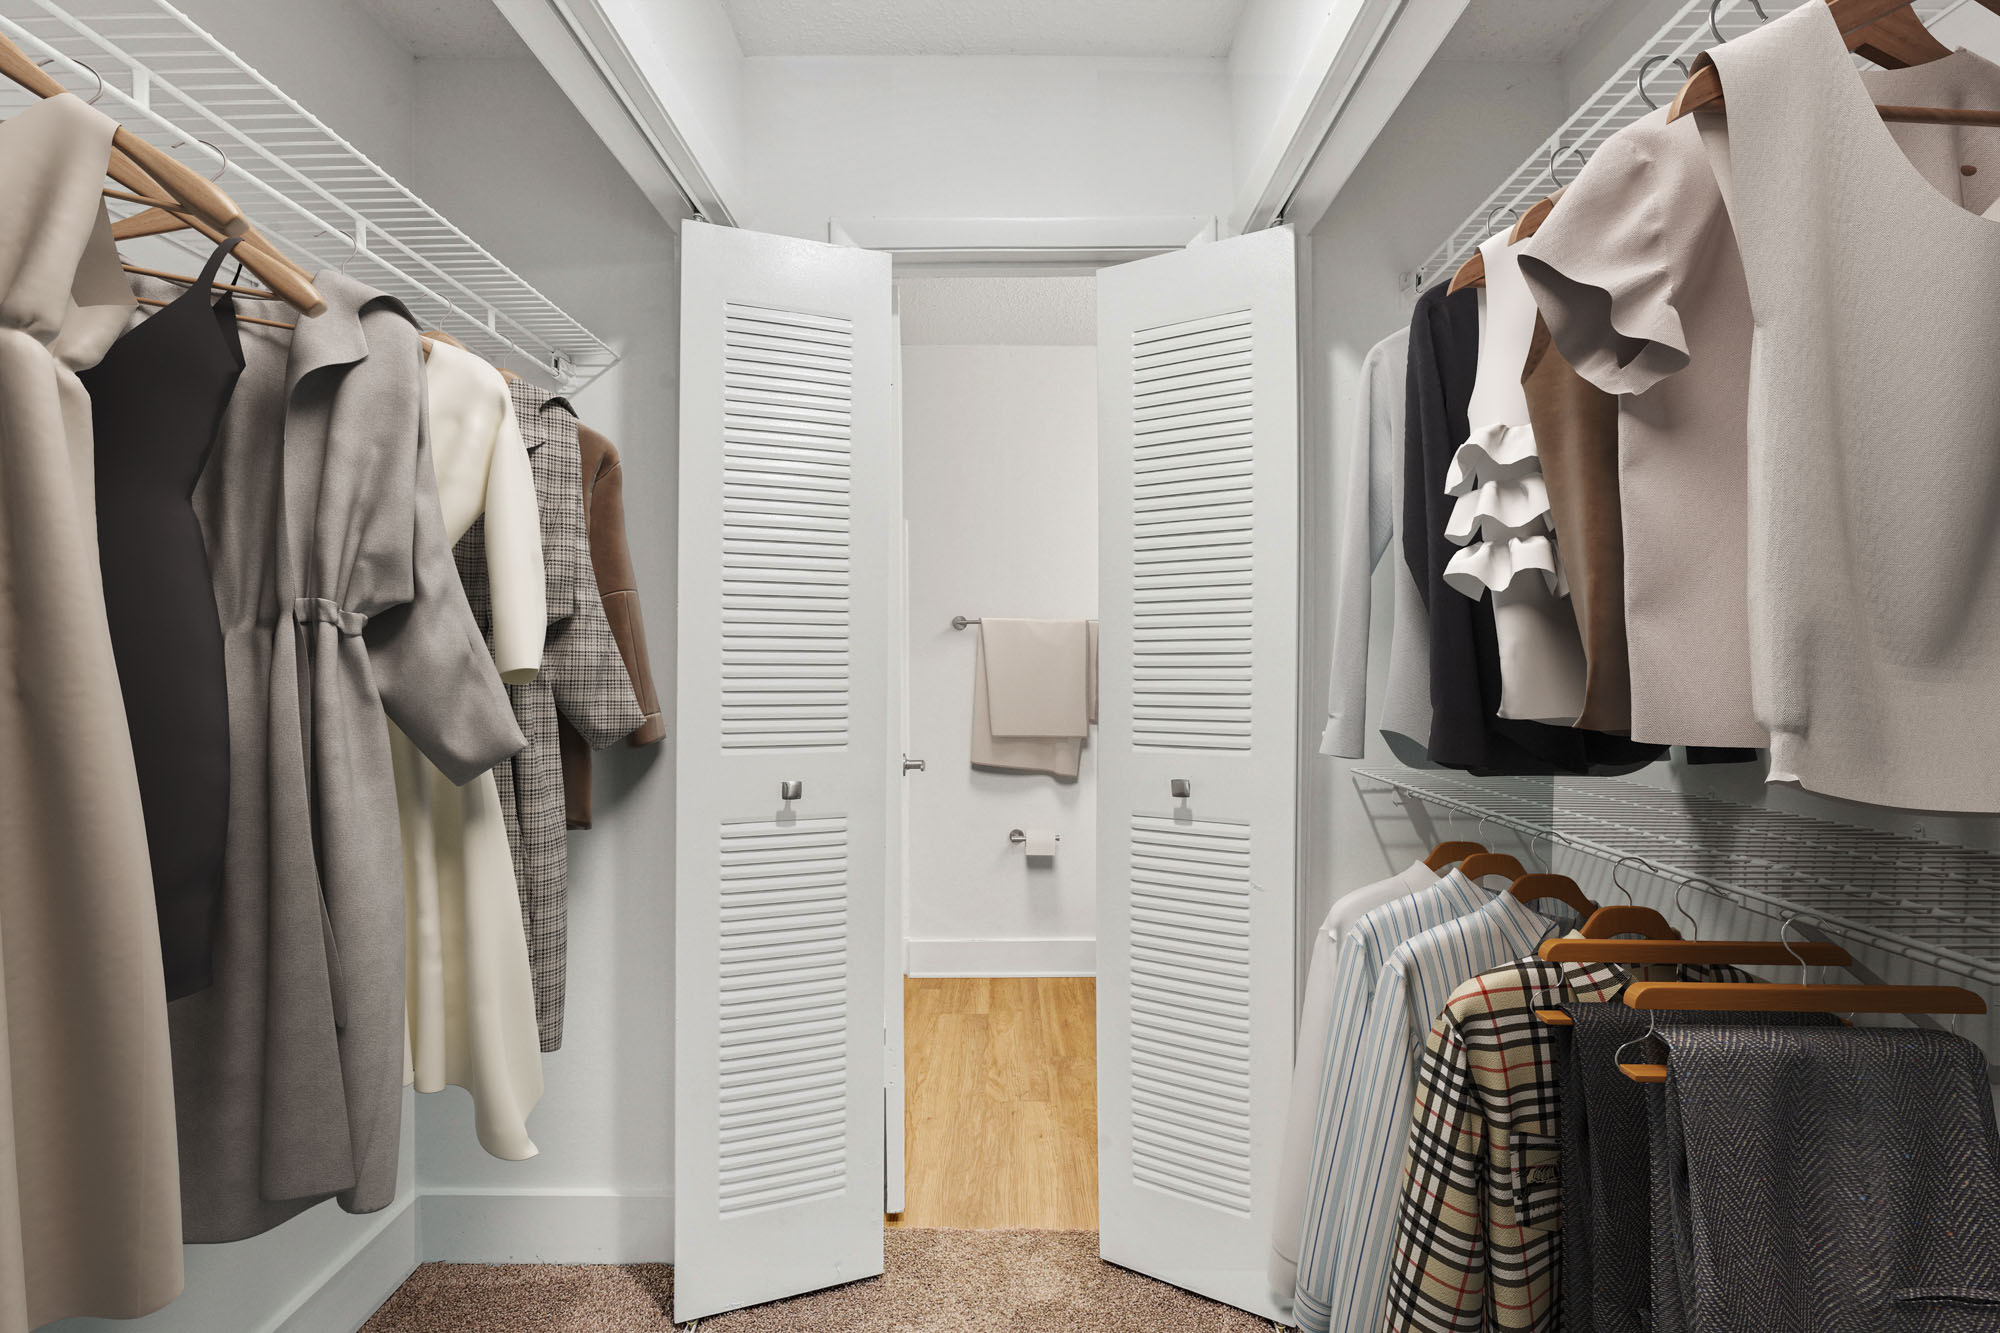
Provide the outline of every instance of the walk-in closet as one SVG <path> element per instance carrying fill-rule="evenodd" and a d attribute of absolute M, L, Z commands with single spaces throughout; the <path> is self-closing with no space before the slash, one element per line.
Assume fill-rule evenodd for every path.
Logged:
<path fill-rule="evenodd" d="M 0 1333 L 1016 1333 L 1740 1333 L 2000 1332 L 2000 406 L 2000 0 L 0 0 Z"/>

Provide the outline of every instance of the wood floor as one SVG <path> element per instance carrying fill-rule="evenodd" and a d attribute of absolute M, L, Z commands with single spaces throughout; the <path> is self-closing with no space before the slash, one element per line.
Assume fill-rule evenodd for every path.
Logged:
<path fill-rule="evenodd" d="M 907 1176 L 906 1210 L 889 1218 L 889 1226 L 974 1229 L 1029 1228 L 1095 1230 L 1097 1225 L 1095 981 L 1090 978 L 912 979 L 906 981 Z"/>

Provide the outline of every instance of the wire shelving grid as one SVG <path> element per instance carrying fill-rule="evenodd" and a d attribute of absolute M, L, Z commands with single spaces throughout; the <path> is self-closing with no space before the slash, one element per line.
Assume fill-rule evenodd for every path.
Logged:
<path fill-rule="evenodd" d="M 1569 183 L 1587 158 L 1615 133 L 1649 113 L 1648 96 L 1661 107 L 1670 102 L 1697 55 L 1716 46 L 1716 30 L 1729 40 L 1762 24 L 1749 0 L 1688 0 L 1668 22 L 1559 127 L 1540 149 L 1499 185 L 1432 254 L 1413 275 L 1415 291 L 1451 277 L 1480 244 L 1562 183 Z M 1965 0 L 1917 0 L 1916 9 L 1927 24 L 1955 9 Z M 1817 0 L 1761 0 L 1764 12 L 1774 18 L 1802 3 L 1821 3 Z M 1641 92 L 1640 72 L 1646 71 L 1646 88 Z"/>
<path fill-rule="evenodd" d="M 1431 770 L 1358 769 L 1352 774 L 1358 790 L 1392 790 L 1406 806 L 1411 800 L 1655 875 L 1670 883 L 1694 886 L 1765 916 L 1817 926 L 1842 941 L 1874 948 L 1991 987 L 2000 987 L 2000 854 L 1607 778 L 1478 778 Z"/>
<path fill-rule="evenodd" d="M 80 96 L 95 97 L 97 107 L 127 128 L 193 164 L 205 163 L 254 223 L 308 270 L 336 268 L 404 301 L 424 326 L 441 328 L 495 363 L 576 391 L 616 364 L 619 354 L 496 257 L 166 0 L 5 0 L 0 29 Z M 14 114 L 31 96 L 0 79 L 0 116 Z M 137 211 L 134 205 L 113 203 L 115 213 Z"/>

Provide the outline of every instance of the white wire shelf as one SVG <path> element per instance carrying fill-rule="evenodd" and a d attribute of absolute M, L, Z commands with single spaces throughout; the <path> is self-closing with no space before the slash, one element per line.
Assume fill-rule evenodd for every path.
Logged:
<path fill-rule="evenodd" d="M 1487 197 L 1486 201 L 1460 224 L 1415 273 L 1414 289 L 1420 291 L 1432 282 L 1449 279 L 1484 240 L 1507 225 L 1527 207 L 1573 179 L 1584 160 L 1615 133 L 1651 112 L 1638 84 L 1641 70 L 1647 71 L 1646 92 L 1658 106 L 1669 104 L 1685 77 L 1676 60 L 1691 64 L 1697 55 L 1716 46 L 1716 29 L 1726 41 L 1762 25 L 1749 0 L 1687 0 L 1669 21 L 1550 136 L 1539 149 Z M 1927 24 L 1958 7 L 1965 0 L 1917 0 L 1916 11 Z M 1819 3 L 1823 0 L 1761 0 L 1764 12 L 1774 18 L 1802 3 Z"/>
<path fill-rule="evenodd" d="M 1605 778 L 1474 778 L 1454 773 L 1397 769 L 1358 769 L 1352 774 L 1358 790 L 1393 790 L 1405 807 L 1412 800 L 1656 875 L 1670 883 L 1690 885 L 1767 916 L 1815 926 L 1846 943 L 1865 945 L 1989 986 L 2000 986 L 2000 854 Z"/>
<path fill-rule="evenodd" d="M 132 131 L 193 164 L 223 169 L 218 181 L 257 226 L 307 270 L 336 268 L 405 302 L 424 327 L 442 328 L 494 363 L 575 391 L 615 365 L 619 354 L 502 262 L 165 0 L 0 0 L 0 29 L 74 91 L 91 98 L 102 78 L 95 106 Z M 17 112 L 33 96 L 0 79 L 0 118 Z M 185 246 L 206 255 L 208 245 L 194 232 Z M 113 203 L 116 215 L 138 210 L 136 205 Z"/>

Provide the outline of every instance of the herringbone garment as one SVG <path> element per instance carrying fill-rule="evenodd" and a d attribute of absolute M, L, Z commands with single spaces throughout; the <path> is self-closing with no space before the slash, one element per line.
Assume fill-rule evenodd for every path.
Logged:
<path fill-rule="evenodd" d="M 1691 1266 L 1681 1274 L 1688 1333 L 1993 1333 L 2000 1328 L 2000 1142 L 1984 1057 L 1973 1043 L 1943 1032 L 1917 1030 L 1706 1026 L 1661 1028 L 1669 1054 L 1665 1125 L 1678 1126 L 1686 1173 L 1665 1172 L 1678 1251 Z"/>
<path fill-rule="evenodd" d="M 582 496 L 576 419 L 541 390 L 517 380 L 510 386 L 522 436 L 529 450 L 539 511 L 550 622 L 539 676 L 529 684 L 507 687 L 517 721 L 528 740 L 527 748 L 494 770 L 510 843 L 529 946 L 541 1050 L 559 1050 L 563 1037 L 567 942 L 567 846 L 557 710 L 596 749 L 622 739 L 645 720 L 602 605 L 590 560 Z M 461 580 L 482 630 L 491 631 L 491 603 L 483 557 L 483 522 L 468 532 L 455 549 Z"/>

